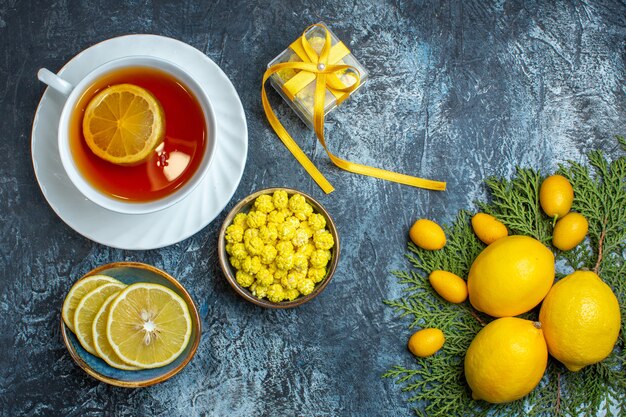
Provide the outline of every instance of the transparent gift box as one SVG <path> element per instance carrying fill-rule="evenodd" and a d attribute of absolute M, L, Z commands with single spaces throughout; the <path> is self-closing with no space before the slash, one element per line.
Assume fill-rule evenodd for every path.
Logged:
<path fill-rule="evenodd" d="M 316 84 L 315 77 L 311 77 L 312 81 L 295 93 L 293 101 L 285 90 L 285 84 L 298 74 L 301 70 L 289 68 L 281 70 L 271 75 L 270 83 L 309 128 L 313 129 L 314 95 Z M 352 91 L 348 93 L 332 92 L 327 85 L 324 106 L 324 112 L 325 116 L 347 98 L 364 85 L 368 78 L 368 74 L 366 70 L 354 56 L 350 52 L 335 62 L 328 61 L 328 65 L 348 65 L 358 70 L 360 77 L 360 84 Z M 330 35 L 332 48 L 341 42 L 335 35 L 324 23 L 320 23 L 309 28 L 305 33 L 305 37 L 315 52 L 319 55 L 324 45 L 326 37 L 325 29 Z M 276 64 L 288 62 L 304 62 L 291 46 L 282 52 L 268 64 L 268 69 Z M 352 86 L 357 80 L 355 73 L 352 69 L 339 70 L 335 75 L 345 87 Z"/>

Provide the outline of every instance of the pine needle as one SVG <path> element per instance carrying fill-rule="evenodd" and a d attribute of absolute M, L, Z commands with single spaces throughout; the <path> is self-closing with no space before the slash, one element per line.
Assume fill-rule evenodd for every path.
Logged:
<path fill-rule="evenodd" d="M 405 288 L 404 297 L 384 302 L 398 314 L 398 319 L 408 319 L 408 327 L 415 330 L 428 327 L 439 327 L 447 337 L 442 351 L 429 358 L 415 358 L 408 352 L 402 363 L 392 368 L 382 376 L 392 379 L 411 395 L 408 401 L 415 404 L 414 412 L 419 416 L 568 416 L 589 415 L 626 416 L 626 292 L 626 156 L 610 162 L 601 151 L 592 151 L 587 156 L 587 165 L 571 162 L 560 166 L 558 172 L 572 183 L 575 195 L 572 209 L 584 215 L 589 223 L 588 238 L 574 250 L 563 252 L 553 248 L 557 262 L 557 280 L 578 269 L 594 270 L 613 289 L 620 303 L 622 330 L 613 352 L 606 360 L 572 373 L 552 357 L 541 383 L 526 397 L 512 403 L 495 405 L 473 400 L 464 376 L 463 363 L 465 352 L 474 337 L 492 318 L 474 310 L 469 303 L 450 304 L 436 294 L 428 282 L 429 272 L 439 269 L 450 271 L 462 277 L 467 277 L 471 264 L 484 247 L 474 234 L 470 225 L 471 212 L 461 210 L 452 225 L 444 228 L 449 241 L 441 251 L 424 251 L 409 241 L 407 258 L 412 270 L 391 272 Z M 484 181 L 490 192 L 491 201 L 476 203 L 479 210 L 493 215 L 507 226 L 511 234 L 521 234 L 531 236 L 550 246 L 553 221 L 543 213 L 538 201 L 539 189 L 544 177 L 537 171 L 518 167 L 512 180 L 490 178 Z M 618 145 L 626 152 L 626 139 L 617 136 Z M 536 309 L 522 317 L 537 320 Z"/>

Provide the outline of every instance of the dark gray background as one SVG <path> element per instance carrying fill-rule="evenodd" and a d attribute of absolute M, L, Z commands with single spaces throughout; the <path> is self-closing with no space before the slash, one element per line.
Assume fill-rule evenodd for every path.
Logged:
<path fill-rule="evenodd" d="M 548 172 L 567 159 L 579 160 L 590 149 L 603 149 L 610 155 L 619 155 L 613 134 L 624 134 L 626 5 L 623 1 L 352 1 L 214 1 L 1 1 L 0 6 L 0 267 L 0 414 L 5 415 L 237 415 L 396 416 L 412 414 L 405 392 L 380 376 L 395 363 L 410 366 L 414 361 L 404 346 L 409 335 L 407 320 L 397 318 L 381 301 L 402 294 L 390 271 L 407 267 L 404 257 L 408 228 L 417 217 L 429 217 L 441 223 L 452 222 L 458 209 L 471 208 L 473 200 L 486 197 L 482 180 L 490 175 L 510 176 L 518 164 Z M 131 33 L 153 33 L 177 38 L 203 51 L 227 73 L 241 97 L 248 122 L 249 142 L 248 162 L 241 183 L 227 209 L 249 193 L 270 186 L 289 186 L 317 196 L 335 218 L 342 238 L 343 250 L 337 273 L 325 292 L 311 303 L 289 311 L 262 310 L 242 300 L 228 286 L 217 265 L 216 243 L 218 231 L 226 212 L 194 236 L 178 244 L 154 251 L 121 251 L 93 243 L 67 227 L 48 206 L 35 180 L 30 157 L 30 134 L 33 115 L 45 87 L 35 79 L 40 66 L 56 70 L 83 49 L 108 38 Z M 184 283 L 200 307 L 204 330 L 197 355 L 183 372 L 159 386 L 136 390 L 111 387 L 91 379 L 72 362 L 61 341 L 58 325 L 62 301 L 71 284 L 86 271 L 105 263 L 124 260 L 143 261 L 164 269 Z M 369 83 L 327 119 L 327 138 L 333 151 L 346 159 L 449 182 L 447 192 L 432 192 L 350 174 L 333 167 L 314 137 L 274 92 L 269 95 L 282 121 L 337 189 L 332 195 L 324 195 L 275 136 L 266 121 L 260 102 L 260 83 L 265 66 L 309 25 L 324 20 L 347 44 L 371 73 Z"/>

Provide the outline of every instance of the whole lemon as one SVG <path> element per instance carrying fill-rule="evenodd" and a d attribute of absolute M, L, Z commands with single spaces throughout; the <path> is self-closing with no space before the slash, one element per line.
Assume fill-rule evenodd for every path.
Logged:
<path fill-rule="evenodd" d="M 442 248 L 446 243 L 446 237 L 442 228 L 436 222 L 426 219 L 419 219 L 411 226 L 409 233 L 411 240 L 420 248 L 428 250 L 437 250 Z"/>
<path fill-rule="evenodd" d="M 480 399 L 493 403 L 501 403 L 513 401 L 523 397 L 532 391 L 540 381 L 545 371 L 547 364 L 548 353 L 545 340 L 539 323 L 519 318 L 505 317 L 493 321 L 483 328 L 472 341 L 467 351 L 464 363 L 466 379 L 472 391 L 473 399 Z"/>
<path fill-rule="evenodd" d="M 566 178 L 560 175 L 553 175 L 546 178 L 541 184 L 539 196 L 540 204 L 544 212 L 549 216 L 553 218 L 559 218 L 565 216 L 570 210 L 572 205 L 574 194 L 572 186 Z"/>
<path fill-rule="evenodd" d="M 479 239 L 484 243 L 488 245 L 499 239 L 508 235 L 508 231 L 505 225 L 495 218 L 495 217 L 485 213 L 476 213 L 471 220 L 472 228 Z"/>
<path fill-rule="evenodd" d="M 445 342 L 445 338 L 443 333 L 440 329 L 434 328 L 427 328 L 416 332 L 411 336 L 408 342 L 408 348 L 413 354 L 419 357 L 427 357 L 433 355 L 442 347 Z"/>
<path fill-rule="evenodd" d="M 442 270 L 435 270 L 430 273 L 429 277 L 429 281 L 434 290 L 443 298 L 447 301 L 453 303 L 461 303 L 467 299 L 468 293 L 466 282 L 459 276 L 450 272 Z"/>
<path fill-rule="evenodd" d="M 539 317 L 550 354 L 560 361 L 571 371 L 577 371 L 585 366 L 602 361 L 611 353 L 619 334 L 621 319 L 618 301 L 610 287 L 599 278 L 595 273 L 588 271 L 577 271 L 555 283 L 545 299 L 541 308 Z"/>
<path fill-rule="evenodd" d="M 530 237 L 515 235 L 499 239 L 488 246 L 477 256 L 470 269 L 467 282 L 470 302 L 476 309 L 495 317 L 515 316 L 526 312 L 538 305 L 548 292 L 553 282 L 555 274 L 555 268 L 554 257 L 551 251 L 539 241 Z"/>
<path fill-rule="evenodd" d="M 556 222 L 553 232 L 553 238 L 552 242 L 554 246 L 563 251 L 571 250 L 572 249 L 584 240 L 588 230 L 588 222 L 584 216 L 576 212 L 572 212 L 567 214 Z"/>

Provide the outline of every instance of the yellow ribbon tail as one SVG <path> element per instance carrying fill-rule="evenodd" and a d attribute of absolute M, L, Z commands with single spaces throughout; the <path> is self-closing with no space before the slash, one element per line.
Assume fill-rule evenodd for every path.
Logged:
<path fill-rule="evenodd" d="M 316 80 L 313 103 L 313 125 L 318 139 L 333 163 L 338 167 L 346 171 L 420 188 L 441 191 L 446 189 L 446 182 L 426 179 L 398 173 L 347 161 L 332 154 L 325 143 L 324 132 L 324 108 L 327 85 L 340 103 L 360 84 L 360 74 L 357 69 L 345 64 L 337 64 L 333 61 L 329 63 L 329 58 L 333 53 L 329 31 L 327 31 L 324 45 L 319 56 L 306 39 L 306 29 L 302 36 L 300 45 L 294 42 L 291 47 L 298 51 L 302 49 L 298 55 L 304 62 L 285 62 L 274 65 L 265 72 L 262 85 L 262 103 L 267 119 L 274 130 L 283 143 L 325 193 L 330 193 L 335 189 L 305 154 L 282 125 L 273 111 L 267 97 L 265 85 L 270 76 L 279 70 L 286 69 L 300 70 L 300 73 L 287 82 L 291 87 L 285 90 L 289 96 L 294 96 L 306 83 Z M 356 83 L 346 87 L 336 76 L 336 72 L 349 69 L 356 73 Z M 335 48 L 336 60 L 340 59 L 348 50 L 344 47 L 345 51 L 340 48 Z"/>
<path fill-rule="evenodd" d="M 302 166 L 326 194 L 333 192 L 334 188 L 330 183 L 311 161 L 292 138 L 278 119 L 272 109 L 267 98 L 265 87 L 266 82 L 269 76 L 281 68 L 269 68 L 264 75 L 262 89 L 262 103 L 267 119 L 274 130 L 283 143 Z"/>
<path fill-rule="evenodd" d="M 344 160 L 334 155 L 327 149 L 326 150 L 330 159 L 335 165 L 344 170 L 350 172 L 390 181 L 419 188 L 440 191 L 446 191 L 446 182 L 431 180 L 394 172 L 382 169 L 359 164 Z"/>

